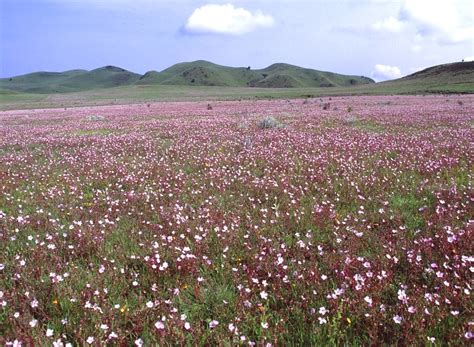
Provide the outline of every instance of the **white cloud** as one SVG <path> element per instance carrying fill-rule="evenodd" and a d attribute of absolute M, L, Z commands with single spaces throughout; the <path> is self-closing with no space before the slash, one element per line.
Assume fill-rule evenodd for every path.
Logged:
<path fill-rule="evenodd" d="M 400 19 L 412 23 L 419 34 L 425 37 L 431 37 L 442 43 L 458 43 L 473 40 L 474 34 L 474 11 L 471 3 L 465 1 L 455 0 L 448 1 L 444 0 L 405 0 L 399 15 Z"/>
<path fill-rule="evenodd" d="M 410 50 L 415 53 L 417 53 L 421 51 L 422 50 L 422 46 L 417 44 L 415 44 L 411 46 Z"/>
<path fill-rule="evenodd" d="M 465 58 L 464 59 L 465 62 L 470 62 L 474 61 L 474 56 L 470 56 Z"/>
<path fill-rule="evenodd" d="M 473 41 L 474 35 L 474 13 L 471 1 L 461 0 L 404 0 L 397 17 L 391 16 L 376 22 L 370 27 L 373 31 L 397 33 L 403 29 L 410 27 L 415 33 L 415 41 L 420 41 L 424 39 L 430 39 L 442 44 L 452 44 Z"/>
<path fill-rule="evenodd" d="M 386 31 L 395 33 L 399 32 L 403 29 L 404 25 L 404 23 L 399 20 L 399 19 L 392 16 L 389 17 L 384 19 L 376 22 L 371 26 L 372 30 L 377 31 Z"/>
<path fill-rule="evenodd" d="M 376 64 L 374 68 L 374 70 L 372 74 L 375 80 L 377 81 L 381 81 L 398 78 L 402 76 L 401 73 L 400 68 L 396 66 L 385 65 L 381 64 Z"/>
<path fill-rule="evenodd" d="M 231 34 L 237 35 L 251 32 L 259 28 L 271 27 L 274 23 L 274 18 L 259 11 L 253 13 L 243 8 L 237 8 L 230 4 L 225 4 L 221 5 L 215 4 L 208 4 L 194 10 L 194 11 L 188 19 L 185 25 L 185 30 L 192 33 L 208 33 Z"/>

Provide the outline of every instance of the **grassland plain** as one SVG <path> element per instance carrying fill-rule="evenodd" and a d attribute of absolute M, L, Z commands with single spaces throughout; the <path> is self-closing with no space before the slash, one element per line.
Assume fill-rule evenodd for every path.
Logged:
<path fill-rule="evenodd" d="M 469 345 L 473 338 L 472 272 L 473 268 L 473 121 L 474 95 L 456 96 L 359 96 L 303 100 L 217 101 L 177 102 L 7 111 L 0 113 L 0 343 L 99 345 L 178 345 Z M 270 116 L 281 126 L 262 129 L 257 125 Z"/>

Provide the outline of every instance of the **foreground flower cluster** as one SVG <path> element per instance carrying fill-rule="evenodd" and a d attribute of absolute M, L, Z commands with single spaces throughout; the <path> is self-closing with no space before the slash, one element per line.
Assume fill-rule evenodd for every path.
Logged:
<path fill-rule="evenodd" d="M 344 97 L 327 99 L 239 102 L 179 103 L 0 112 L 0 343 L 12 345 L 39 343 L 57 345 L 241 344 L 245 345 L 326 344 L 471 344 L 474 336 L 472 293 L 474 262 L 472 235 L 474 227 L 472 174 L 474 130 L 474 97 Z M 282 126 L 262 130 L 257 124 L 266 117 L 274 117 Z"/>

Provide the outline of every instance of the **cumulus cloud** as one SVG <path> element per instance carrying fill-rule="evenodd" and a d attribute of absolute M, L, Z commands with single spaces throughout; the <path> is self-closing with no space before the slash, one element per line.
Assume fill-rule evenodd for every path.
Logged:
<path fill-rule="evenodd" d="M 194 10 L 194 11 L 188 19 L 184 27 L 187 32 L 194 33 L 208 33 L 227 34 L 238 35 L 248 33 L 260 28 L 266 28 L 274 25 L 274 20 L 272 16 L 264 14 L 259 11 L 253 13 L 243 8 L 237 8 L 230 4 L 208 4 Z"/>
<path fill-rule="evenodd" d="M 449 1 L 441 0 L 404 0 L 401 5 L 400 11 L 396 17 L 391 16 L 375 22 L 371 27 L 372 31 L 397 33 L 408 27 L 412 28 L 415 32 L 418 39 L 432 39 L 441 44 L 452 44 L 466 42 L 473 39 L 474 35 L 474 14 L 471 1 L 459 0 L 453 0 Z"/>
<path fill-rule="evenodd" d="M 402 76 L 401 73 L 400 68 L 396 66 L 385 65 L 381 64 L 376 64 L 374 68 L 374 70 L 372 74 L 375 80 L 377 81 L 381 81 L 398 78 Z"/>
<path fill-rule="evenodd" d="M 439 41 L 446 43 L 455 43 L 464 42 L 470 40 L 474 37 L 474 14 L 472 10 L 472 3 L 465 8 L 465 1 L 454 0 L 450 1 L 440 0 L 406 0 L 403 5 L 400 12 L 400 18 L 414 24 L 418 32 L 423 36 L 434 36 Z"/>
<path fill-rule="evenodd" d="M 470 56 L 465 58 L 464 59 L 465 62 L 470 62 L 474 61 L 474 56 Z"/>
<path fill-rule="evenodd" d="M 417 44 L 415 44 L 411 46 L 410 50 L 415 53 L 417 53 L 421 51 L 422 50 L 422 46 Z"/>
<path fill-rule="evenodd" d="M 395 32 L 393 33 L 399 32 L 403 29 L 404 23 L 399 20 L 399 19 L 392 16 L 389 17 L 384 19 L 376 22 L 371 26 L 372 30 L 377 31 L 382 31 Z"/>

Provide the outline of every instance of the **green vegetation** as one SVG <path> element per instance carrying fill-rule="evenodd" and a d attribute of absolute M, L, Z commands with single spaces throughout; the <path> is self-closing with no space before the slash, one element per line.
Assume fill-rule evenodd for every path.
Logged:
<path fill-rule="evenodd" d="M 373 83 L 368 77 L 350 76 L 308 69 L 286 64 L 275 64 L 260 70 L 252 70 L 248 68 L 238 68 L 223 66 L 204 61 L 193 62 L 176 64 L 160 72 L 150 71 L 142 76 L 118 67 L 108 66 L 89 71 L 83 70 L 74 70 L 63 72 L 38 72 L 16 77 L 0 79 L 0 88 L 22 92 L 43 94 L 72 92 L 134 85 L 178 85 L 201 86 L 252 87 L 281 88 L 310 87 L 327 87 L 350 86 Z"/>
<path fill-rule="evenodd" d="M 54 73 L 36 73 L 10 79 L 0 79 L 0 109 L 18 109 L 41 108 L 140 103 L 159 101 L 236 100 L 247 99 L 273 99 L 306 98 L 341 95 L 369 95 L 455 93 L 474 93 L 474 63 L 459 63 L 443 65 L 427 69 L 401 79 L 379 83 L 373 83 L 334 87 L 301 87 L 304 75 L 307 79 L 314 73 L 324 73 L 283 64 L 275 64 L 267 68 L 272 74 L 259 81 L 251 80 L 251 76 L 264 70 L 249 70 L 245 68 L 228 68 L 206 62 L 178 64 L 160 73 L 151 71 L 140 77 L 123 69 L 108 67 L 87 72 L 80 69 L 58 74 L 67 76 L 59 77 Z M 300 81 L 299 87 L 287 88 L 274 88 L 273 81 Z M 62 90 L 71 90 L 74 81 L 80 90 L 76 92 L 66 93 L 53 92 L 61 82 Z M 342 86 L 341 75 L 333 74 L 331 81 Z M 267 88 L 258 88 L 247 86 L 238 86 L 244 83 Z M 17 91 L 5 89 L 9 83 L 14 87 Z M 195 83 L 186 83 L 192 75 Z M 198 85 L 206 83 L 213 85 Z M 190 73 L 183 76 L 186 71 Z M 118 87 L 109 88 L 114 85 Z"/>
<path fill-rule="evenodd" d="M 82 70 L 74 70 L 63 72 L 36 72 L 16 77 L 0 79 L 0 89 L 10 90 L 27 93 L 47 94 L 71 92 L 114 87 L 132 84 L 137 81 L 140 75 L 128 71 L 114 66 L 107 66 L 90 71 Z"/>
<path fill-rule="evenodd" d="M 147 72 L 136 84 L 147 85 L 154 84 L 177 85 L 193 85 L 214 86 L 251 87 L 279 88 L 312 87 L 327 87 L 346 86 L 373 83 L 371 79 L 364 77 L 343 75 L 334 73 L 302 68 L 297 66 L 286 64 L 274 64 L 264 69 L 253 70 L 248 67 L 242 67 L 238 68 L 223 66 L 204 61 L 194 61 L 196 62 L 183 63 L 177 64 L 159 73 L 155 71 Z"/>

